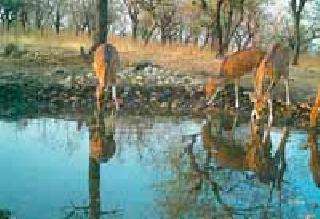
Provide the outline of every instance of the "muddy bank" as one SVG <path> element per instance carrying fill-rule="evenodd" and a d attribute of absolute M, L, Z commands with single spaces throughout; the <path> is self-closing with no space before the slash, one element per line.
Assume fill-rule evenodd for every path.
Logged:
<path fill-rule="evenodd" d="M 42 107 L 45 110 L 54 109 L 54 113 L 65 108 L 92 110 L 95 103 L 95 92 L 96 80 L 92 70 L 90 57 L 75 56 L 70 54 L 58 58 L 59 54 L 36 55 L 31 53 L 27 53 L 18 58 L 13 57 L 1 58 L 2 63 L 0 70 L 0 99 L 1 107 L 0 114 L 8 117 L 19 114 L 19 110 L 23 109 L 31 112 Z M 238 111 L 234 109 L 234 93 L 232 84 L 228 84 L 223 92 L 219 93 L 214 107 L 207 107 L 203 90 L 208 76 L 200 74 L 188 74 L 175 70 L 165 69 L 145 59 L 129 67 L 121 67 L 117 73 L 117 95 L 122 107 L 120 113 L 142 114 L 174 114 L 179 115 L 202 114 L 219 109 L 243 112 L 249 115 L 252 108 L 248 93 L 252 90 L 252 78 L 248 77 L 242 79 L 240 93 L 241 107 Z M 279 84 L 275 89 L 274 103 L 275 107 L 275 116 L 279 118 L 290 115 L 297 125 L 302 123 L 307 126 L 308 115 L 315 93 L 315 84 L 319 82 L 314 77 L 312 86 L 302 83 L 299 78 L 293 77 L 291 84 L 291 95 L 294 105 L 287 107 L 283 105 L 284 94 L 284 87 Z M 107 110 L 112 107 L 110 92 L 108 91 L 106 106 Z M 40 62 L 34 62 L 36 56 Z M 297 69 L 294 75 L 300 74 Z M 21 60 L 25 63 L 21 66 Z M 28 62 L 27 56 L 31 57 Z M 304 84 L 301 88 L 299 83 Z"/>
<path fill-rule="evenodd" d="M 95 82 L 94 78 L 87 75 L 82 77 L 78 76 L 71 79 L 67 77 L 61 77 L 61 80 L 54 80 L 55 83 L 48 83 L 49 79 L 45 80 L 25 74 L 9 74 L 0 76 L 0 117 L 8 119 L 30 118 L 40 116 L 53 116 L 68 115 L 73 118 L 83 114 L 87 116 L 93 115 L 95 110 Z M 122 82 L 117 86 L 117 95 L 121 105 L 118 115 L 172 115 L 183 116 L 183 115 L 204 117 L 208 114 L 214 114 L 220 111 L 228 111 L 249 118 L 252 107 L 249 99 L 248 90 L 240 88 L 240 109 L 234 109 L 234 88 L 231 84 L 226 86 L 226 89 L 219 93 L 214 106 L 206 106 L 205 95 L 203 91 L 203 85 L 195 83 L 196 80 L 186 80 L 189 76 L 184 77 L 180 75 L 176 78 L 186 83 L 183 84 L 165 83 L 166 78 L 160 78 L 152 83 L 150 81 L 142 83 L 139 79 L 133 83 L 129 79 L 126 83 Z M 296 127 L 304 128 L 308 127 L 311 103 L 306 103 L 294 104 L 288 107 L 283 103 L 285 102 L 274 100 L 274 115 L 276 123 L 284 124 Z M 105 109 L 108 113 L 112 107 L 111 94 L 110 89 L 106 94 Z M 141 77 L 141 75 L 122 76 L 132 78 Z"/>

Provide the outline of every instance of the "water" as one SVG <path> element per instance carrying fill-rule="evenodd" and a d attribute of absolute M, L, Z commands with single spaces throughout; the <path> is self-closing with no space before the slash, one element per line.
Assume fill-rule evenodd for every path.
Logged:
<path fill-rule="evenodd" d="M 21 118 L 16 121 L 0 120 L 0 153 L 0 208 L 3 214 L 9 214 L 13 217 L 30 219 L 57 218 L 228 218 L 291 218 L 320 217 L 320 190 L 316 182 L 319 182 L 320 166 L 319 137 L 316 132 L 309 132 L 289 127 L 278 126 L 272 128 L 269 135 L 260 135 L 252 131 L 248 121 L 241 115 L 236 116 L 221 114 L 215 114 L 200 118 L 193 118 L 189 116 L 177 117 L 160 116 L 98 115 L 93 112 L 91 115 L 83 115 L 82 119 L 74 119 L 61 116 L 54 118 L 35 116 L 31 119 Z M 262 133 L 268 133 L 265 128 Z"/>

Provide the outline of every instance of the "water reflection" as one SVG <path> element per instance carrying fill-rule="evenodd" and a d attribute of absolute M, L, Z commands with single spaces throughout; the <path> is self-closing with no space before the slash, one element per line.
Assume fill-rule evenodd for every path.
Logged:
<path fill-rule="evenodd" d="M 116 142 L 114 137 L 115 133 L 115 116 L 113 112 L 109 113 L 105 113 L 105 100 L 97 95 L 96 105 L 92 114 L 89 118 L 88 126 L 89 134 L 89 160 L 88 175 L 89 207 L 82 207 L 76 206 L 72 211 L 68 213 L 68 218 L 75 215 L 75 211 L 80 210 L 84 211 L 84 215 L 88 215 L 88 218 L 93 219 L 99 219 L 103 215 L 114 214 L 118 213 L 117 210 L 106 211 L 102 209 L 101 198 L 101 176 L 100 178 L 101 170 L 101 165 L 107 164 L 110 159 L 115 155 L 116 149 Z M 79 126 L 78 123 L 78 127 L 82 125 L 82 121 Z"/>
<path fill-rule="evenodd" d="M 44 120 L 22 120 L 19 124 L 19 135 L 14 135 L 10 125 L 0 125 L 4 135 L 0 137 L 2 148 L 0 155 L 0 172 L 9 176 L 0 181 L 1 194 L 0 199 L 1 209 L 12 209 L 13 214 L 23 218 L 60 218 L 53 213 L 65 206 L 72 206 L 62 213 L 66 218 L 101 218 L 106 217 L 141 218 L 265 218 L 319 216 L 319 201 L 319 151 L 318 134 L 316 129 L 311 129 L 307 132 L 283 125 L 276 127 L 271 127 L 262 122 L 251 123 L 249 115 L 225 111 L 208 114 L 202 118 L 180 117 L 170 117 L 114 115 L 110 112 L 95 108 L 91 113 L 77 117 L 80 125 L 72 121 L 56 120 L 46 120 L 47 135 L 38 136 L 39 128 Z M 51 139 L 68 138 L 77 146 L 52 147 L 57 144 Z M 37 195 L 29 205 L 29 194 L 47 194 L 50 187 L 53 192 L 50 199 Z M 310 147 L 306 150 L 300 146 L 305 145 L 308 140 Z M 28 187 L 14 182 L 25 181 Z M 69 153 L 66 147 L 72 147 L 73 152 Z M 83 140 L 74 140 L 83 135 Z M 30 172 L 36 172 L 29 178 Z M 64 135 L 69 130 L 69 136 Z M 42 209 L 40 216 L 38 208 Z"/>
<path fill-rule="evenodd" d="M 113 114 L 109 117 L 105 117 L 104 104 L 105 106 L 104 100 L 97 98 L 97 106 L 93 116 L 89 127 L 90 148 L 89 159 L 89 194 L 90 198 L 89 209 L 89 219 L 96 219 L 101 217 L 99 216 L 107 212 L 101 211 L 100 184 L 100 165 L 109 161 L 114 155 L 116 151 L 116 143 L 114 138 L 115 130 L 115 118 Z"/>
<path fill-rule="evenodd" d="M 11 213 L 10 210 L 4 209 L 0 209 L 0 218 L 2 219 L 6 219 L 11 217 Z"/>
<path fill-rule="evenodd" d="M 320 153 L 319 144 L 317 140 L 317 130 L 313 129 L 312 128 L 309 132 L 308 137 L 308 144 L 310 148 L 310 169 L 312 173 L 314 181 L 318 188 L 319 186 L 320 188 Z"/>
<path fill-rule="evenodd" d="M 317 127 L 318 117 L 320 106 L 320 88 L 319 86 L 316 99 L 314 104 L 310 112 L 310 128 L 308 136 L 308 144 L 310 148 L 311 156 L 310 161 L 311 173 L 312 171 L 314 181 L 317 186 L 320 187 L 320 148 L 318 147 L 317 136 Z"/>
<path fill-rule="evenodd" d="M 246 124 L 240 123 L 239 115 L 229 112 L 207 115 L 207 120 L 201 130 L 201 136 L 194 134 L 190 135 L 187 143 L 185 152 L 175 157 L 173 167 L 175 178 L 165 186 L 166 195 L 162 204 L 171 218 L 217 218 L 234 217 L 275 218 L 291 215 L 291 202 L 297 198 L 294 187 L 287 180 L 300 171 L 303 165 L 293 170 L 292 166 L 297 164 L 289 163 L 290 172 L 286 172 L 288 168 L 288 162 L 292 157 L 292 148 L 287 148 L 291 128 L 284 126 L 277 133 L 277 139 L 272 132 L 272 128 L 266 124 L 255 122 Z M 304 155 L 297 154 L 293 156 L 299 157 Z M 285 157 L 289 152 L 290 158 Z M 313 159 L 311 154 L 311 163 Z"/>

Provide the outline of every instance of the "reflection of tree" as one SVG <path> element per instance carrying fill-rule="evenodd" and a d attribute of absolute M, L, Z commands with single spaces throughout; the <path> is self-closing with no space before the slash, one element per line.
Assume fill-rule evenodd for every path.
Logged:
<path fill-rule="evenodd" d="M 318 116 L 320 108 L 320 88 L 319 86 L 316 99 L 314 105 L 311 109 L 310 114 L 310 128 L 308 136 L 308 144 L 310 148 L 311 155 L 310 160 L 310 165 L 311 171 L 313 175 L 313 178 L 317 186 L 320 187 L 320 152 L 318 147 L 317 146 L 317 124 Z"/>
<path fill-rule="evenodd" d="M 308 146 L 309 144 L 311 154 L 310 159 L 310 168 L 313 175 L 313 178 L 315 183 L 317 187 L 320 187 L 320 151 L 317 145 L 317 132 L 314 128 L 313 130 L 310 130 L 308 136 Z"/>
<path fill-rule="evenodd" d="M 109 210 L 107 211 L 101 210 L 100 179 L 100 168 L 101 164 L 106 163 L 113 157 L 116 151 L 116 143 L 114 139 L 115 129 L 114 123 L 114 119 L 113 115 L 105 119 L 106 114 L 100 109 L 104 109 L 104 104 L 102 101 L 96 109 L 92 118 L 91 119 L 89 129 L 90 146 L 89 161 L 89 206 L 81 207 L 74 206 L 70 212 L 67 218 L 71 218 L 75 216 L 77 211 L 83 211 L 84 214 L 88 215 L 90 219 L 97 219 L 104 215 L 117 214 L 119 210 Z"/>
<path fill-rule="evenodd" d="M 10 210 L 6 209 L 0 209 L 0 219 L 7 219 L 11 218 L 12 214 Z"/>
<path fill-rule="evenodd" d="M 281 193 L 281 185 L 285 169 L 285 145 L 288 135 L 288 128 L 283 128 L 280 142 L 273 157 L 271 152 L 272 146 L 270 134 L 270 130 L 256 124 L 252 124 L 252 129 L 249 128 L 249 137 L 243 133 L 243 127 L 237 128 L 238 114 L 230 116 L 223 113 L 209 116 L 207 123 L 202 128 L 202 145 L 197 135 L 191 135 L 188 144 L 184 151 L 179 154 L 173 155 L 171 163 L 171 169 L 174 174 L 174 179 L 170 180 L 165 186 L 165 201 L 160 202 L 169 216 L 169 218 L 190 217 L 213 218 L 238 217 L 269 217 L 275 213 L 273 211 L 275 202 L 271 200 L 274 187 Z M 253 177 L 248 171 L 255 173 Z M 261 183 L 271 186 L 261 186 Z"/>

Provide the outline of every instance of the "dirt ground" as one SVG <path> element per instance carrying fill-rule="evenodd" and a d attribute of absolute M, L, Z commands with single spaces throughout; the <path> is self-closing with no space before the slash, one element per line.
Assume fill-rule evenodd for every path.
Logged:
<path fill-rule="evenodd" d="M 1 37 L 0 52 L 7 43 L 16 43 L 22 52 L 15 57 L 0 57 L 0 74 L 7 73 L 26 72 L 30 72 L 41 75 L 48 72 L 63 70 L 65 72 L 75 74 L 85 74 L 92 71 L 92 57 L 88 56 L 80 57 L 80 46 L 83 46 L 87 52 L 90 44 L 90 39 L 84 36 L 76 38 L 64 35 L 58 37 L 49 35 L 44 38 L 40 38 L 37 36 L 7 37 Z M 221 60 L 215 59 L 215 53 L 206 48 L 202 49 L 191 46 L 171 45 L 165 46 L 155 43 L 145 46 L 142 42 L 129 40 L 125 38 L 111 37 L 109 42 L 116 46 L 119 52 L 122 64 L 122 68 L 126 68 L 142 61 L 149 61 L 163 68 L 178 71 L 182 74 L 192 75 L 199 74 L 207 76 L 217 76 Z M 296 67 L 290 66 L 290 92 L 293 101 L 312 101 L 316 93 L 317 86 L 320 86 L 320 56 L 315 56 L 302 54 L 300 60 L 300 65 Z M 252 87 L 252 76 L 246 76 L 241 79 L 241 84 L 246 87 Z M 277 98 L 281 98 L 285 88 L 281 84 L 276 87 Z"/>

